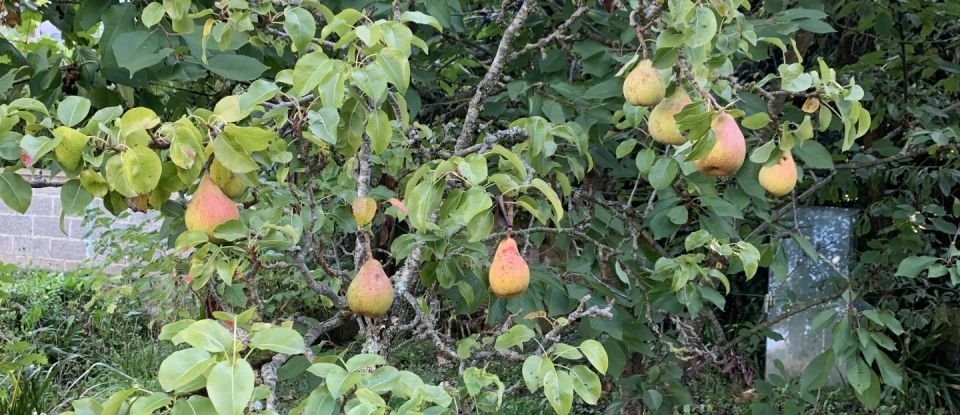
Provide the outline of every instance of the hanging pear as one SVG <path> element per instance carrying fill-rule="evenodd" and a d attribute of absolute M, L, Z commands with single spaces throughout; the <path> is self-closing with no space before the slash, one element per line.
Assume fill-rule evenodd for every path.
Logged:
<path fill-rule="evenodd" d="M 187 207 L 184 218 L 187 229 L 191 231 L 199 231 L 207 234 L 210 239 L 214 240 L 214 231 L 216 227 L 226 222 L 240 218 L 239 210 L 232 200 L 224 194 L 222 190 L 211 180 L 209 174 L 205 174 L 202 178 L 198 187 Z"/>
<path fill-rule="evenodd" d="M 675 93 L 668 98 L 662 101 L 653 108 L 648 118 L 648 130 L 651 136 L 655 141 L 666 144 L 675 145 L 681 145 L 687 141 L 686 137 L 681 133 L 676 124 L 675 115 L 692 102 L 686 91 L 679 84 Z"/>
<path fill-rule="evenodd" d="M 795 162 L 790 151 L 785 151 L 775 165 L 769 166 L 765 165 L 759 170 L 758 181 L 762 187 L 775 196 L 783 196 L 792 192 L 797 182 L 797 172 Z"/>
<path fill-rule="evenodd" d="M 489 284 L 494 294 L 501 298 L 511 298 L 522 294 L 529 285 L 530 275 L 529 267 L 519 252 L 516 241 L 508 235 L 498 246 L 489 271 Z"/>
<path fill-rule="evenodd" d="M 362 227 L 372 222 L 377 212 L 377 203 L 373 198 L 365 196 L 363 197 L 358 197 L 352 204 L 352 210 L 357 226 Z"/>
<path fill-rule="evenodd" d="M 354 313 L 373 318 L 385 316 L 392 304 L 394 297 L 394 292 L 392 284 L 379 261 L 371 257 L 362 265 L 357 274 L 348 287 L 347 294 L 348 306 Z"/>
<path fill-rule="evenodd" d="M 661 75 L 656 69 L 652 67 L 652 62 L 648 59 L 644 59 L 637 64 L 628 75 L 624 81 L 623 88 L 623 94 L 625 99 L 629 104 L 648 107 L 656 105 L 664 98 L 665 90 L 665 85 Z"/>
<path fill-rule="evenodd" d="M 736 173 L 742 165 L 746 156 L 746 146 L 743 134 L 733 117 L 727 113 L 721 112 L 715 116 L 712 121 L 711 128 L 716 138 L 716 142 L 707 156 L 694 162 L 696 168 L 703 173 L 712 176 L 727 176 Z"/>

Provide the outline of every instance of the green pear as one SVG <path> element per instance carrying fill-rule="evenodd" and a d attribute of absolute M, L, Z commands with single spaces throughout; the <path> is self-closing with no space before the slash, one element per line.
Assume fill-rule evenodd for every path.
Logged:
<path fill-rule="evenodd" d="M 382 317 L 387 313 L 393 303 L 394 295 L 393 287 L 380 262 L 373 258 L 369 258 L 361 267 L 348 287 L 347 294 L 348 306 L 354 313 L 373 318 Z"/>
<path fill-rule="evenodd" d="M 628 75 L 625 80 L 623 86 L 623 94 L 626 101 L 632 105 L 645 106 L 649 107 L 657 104 L 664 98 L 665 90 L 665 85 L 660 73 L 656 69 L 652 67 L 652 62 L 648 59 L 644 59 L 637 64 Z"/>
<path fill-rule="evenodd" d="M 675 115 L 681 111 L 684 107 L 692 102 L 686 91 L 679 85 L 675 93 L 655 106 L 648 118 L 648 130 L 651 136 L 655 141 L 666 144 L 677 145 L 683 144 L 687 141 L 686 137 L 681 133 L 676 124 Z"/>
<path fill-rule="evenodd" d="M 770 193 L 776 196 L 783 196 L 792 192 L 797 182 L 797 171 L 795 162 L 790 151 L 785 151 L 775 165 L 764 165 L 759 171 L 758 180 L 761 186 Z"/>

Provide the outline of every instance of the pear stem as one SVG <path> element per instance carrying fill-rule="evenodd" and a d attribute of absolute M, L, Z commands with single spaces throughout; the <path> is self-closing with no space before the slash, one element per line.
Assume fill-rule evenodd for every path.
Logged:
<path fill-rule="evenodd" d="M 637 20 L 637 16 L 639 13 L 639 8 L 632 11 L 629 16 L 629 22 L 630 26 L 634 28 L 637 36 L 640 43 L 642 54 L 642 58 L 645 60 L 649 59 L 649 54 L 648 49 L 645 43 L 645 38 L 643 34 L 646 27 L 649 27 L 649 23 L 647 26 L 643 27 L 640 26 Z"/>

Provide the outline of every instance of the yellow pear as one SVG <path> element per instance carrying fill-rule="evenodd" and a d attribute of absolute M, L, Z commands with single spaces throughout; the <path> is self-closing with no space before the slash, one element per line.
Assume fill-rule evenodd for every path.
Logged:
<path fill-rule="evenodd" d="M 515 240 L 508 236 L 499 245 L 493 259 L 489 273 L 489 285 L 496 296 L 503 298 L 512 298 L 524 292 L 529 285 L 530 275 L 529 267 L 520 254 Z"/>
<path fill-rule="evenodd" d="M 232 200 L 226 196 L 216 184 L 211 179 L 208 173 L 202 177 L 198 187 L 187 207 L 184 218 L 188 230 L 204 232 L 213 240 L 214 228 L 228 221 L 240 218 L 239 210 Z"/>
<path fill-rule="evenodd" d="M 759 172 L 758 181 L 762 187 L 775 196 L 783 196 L 792 192 L 797 182 L 797 172 L 795 162 L 790 151 L 785 151 L 775 165 L 764 165 Z"/>
<path fill-rule="evenodd" d="M 687 141 L 686 137 L 681 133 L 676 124 L 675 115 L 681 111 L 684 107 L 692 102 L 690 98 L 682 87 L 678 85 L 676 92 L 668 98 L 657 104 L 651 112 L 648 118 L 648 129 L 651 136 L 655 141 L 666 144 L 677 145 L 683 144 Z"/>
<path fill-rule="evenodd" d="M 734 174 L 743 164 L 746 154 L 746 146 L 743 134 L 733 117 L 727 113 L 722 112 L 715 116 L 712 121 L 711 128 L 716 138 L 716 142 L 707 156 L 694 162 L 697 169 L 703 173 L 712 176 L 726 176 Z"/>
<path fill-rule="evenodd" d="M 218 187 L 220 187 L 224 194 L 231 198 L 235 198 L 241 195 L 245 191 L 247 186 L 231 171 L 224 166 L 215 159 L 210 166 L 210 174 L 211 178 Z"/>
<path fill-rule="evenodd" d="M 660 73 L 656 69 L 652 67 L 652 62 L 648 59 L 644 59 L 637 64 L 628 75 L 625 80 L 623 86 L 623 94 L 625 99 L 629 104 L 649 107 L 657 104 L 664 98 L 665 90 L 665 85 Z"/>
<path fill-rule="evenodd" d="M 393 287 L 380 262 L 373 258 L 368 258 L 366 262 L 362 265 L 357 274 L 350 284 L 347 291 L 347 299 L 349 307 L 354 313 L 372 318 L 383 317 L 391 307 L 394 297 Z"/>
<path fill-rule="evenodd" d="M 377 212 L 377 203 L 373 198 L 365 196 L 363 197 L 358 197 L 352 204 L 352 210 L 356 223 L 360 227 L 365 226 L 372 222 Z"/>

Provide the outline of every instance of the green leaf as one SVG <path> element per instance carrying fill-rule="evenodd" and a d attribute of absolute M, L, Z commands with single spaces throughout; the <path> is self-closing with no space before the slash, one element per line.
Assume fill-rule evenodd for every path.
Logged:
<path fill-rule="evenodd" d="M 214 141 L 213 146 L 215 156 L 218 161 L 234 173 L 247 173 L 257 169 L 258 165 L 252 157 L 253 153 L 267 149 L 270 143 L 277 139 L 276 133 L 257 127 L 240 127 L 232 124 L 228 124 L 221 135 Z"/>
<path fill-rule="evenodd" d="M 647 389 L 643 395 L 643 400 L 646 405 L 651 409 L 656 410 L 660 408 L 663 402 L 663 398 L 661 393 L 654 389 Z"/>
<path fill-rule="evenodd" d="M 684 246 L 686 251 L 691 251 L 694 249 L 701 247 L 705 245 L 710 241 L 712 237 L 708 231 L 704 230 L 698 230 L 691 233 L 685 238 Z"/>
<path fill-rule="evenodd" d="M 366 128 L 366 134 L 370 137 L 372 150 L 376 154 L 382 154 L 389 146 L 393 131 L 389 120 L 389 116 L 382 110 L 379 109 L 368 118 Z"/>
<path fill-rule="evenodd" d="M 655 190 L 661 190 L 670 186 L 673 182 L 679 170 L 679 165 L 673 158 L 659 158 L 651 169 L 648 178 L 648 180 Z"/>
<path fill-rule="evenodd" d="M 22 214 L 26 212 L 31 203 L 32 197 L 32 188 L 29 183 L 13 170 L 4 170 L 0 175 L 0 199 L 11 209 Z"/>
<path fill-rule="evenodd" d="M 590 370 L 587 366 L 581 365 L 576 365 L 570 371 L 573 388 L 580 397 L 587 403 L 591 405 L 596 405 L 601 395 L 602 390 L 600 379 L 597 374 Z"/>
<path fill-rule="evenodd" d="M 481 155 L 475 153 L 457 161 L 457 170 L 470 184 L 474 186 L 482 184 L 487 179 L 488 171 L 486 158 Z"/>
<path fill-rule="evenodd" d="M 149 395 L 140 397 L 135 400 L 131 406 L 129 412 L 130 415 L 148 415 L 153 413 L 157 410 L 164 407 L 170 403 L 171 399 L 166 393 L 155 392 Z"/>
<path fill-rule="evenodd" d="M 809 115 L 806 115 L 801 123 L 795 131 L 796 136 L 799 140 L 804 141 L 814 137 L 814 133 L 811 118 Z"/>
<path fill-rule="evenodd" d="M 705 6 L 698 6 L 690 24 L 685 26 L 684 40 L 687 46 L 693 47 L 697 47 L 705 45 L 713 39 L 717 31 L 717 23 L 716 16 L 710 8 Z"/>
<path fill-rule="evenodd" d="M 51 151 L 52 151 L 62 142 L 62 138 L 56 136 L 52 139 L 48 137 L 36 136 L 28 134 L 23 136 L 20 146 L 24 153 L 30 158 L 30 162 L 23 163 L 28 167 L 42 158 Z"/>
<path fill-rule="evenodd" d="M 536 392 L 540 385 L 541 380 L 540 375 L 540 370 L 543 359 L 537 355 L 532 355 L 527 357 L 522 366 L 522 376 L 525 384 L 531 393 Z"/>
<path fill-rule="evenodd" d="M 66 171 L 75 172 L 80 166 L 83 155 L 83 150 L 86 146 L 89 140 L 89 136 L 69 127 L 61 126 L 53 130 L 54 136 L 60 140 L 60 144 L 55 147 L 54 151 L 57 161 Z"/>
<path fill-rule="evenodd" d="M 123 170 L 125 178 L 131 189 L 138 194 L 148 194 L 156 188 L 160 180 L 162 169 L 162 163 L 159 157 L 154 151 L 147 147 L 138 145 L 129 148 L 120 155 L 123 166 Z"/>
<path fill-rule="evenodd" d="M 577 348 L 564 343 L 558 343 L 555 345 L 554 356 L 570 360 L 578 360 L 583 358 L 582 354 Z"/>
<path fill-rule="evenodd" d="M 82 216 L 87 206 L 91 204 L 94 196 L 83 188 L 79 179 L 72 179 L 65 182 L 60 192 L 61 209 L 60 218 L 60 228 L 63 233 L 67 234 L 64 228 L 64 220 L 66 215 L 77 216 Z"/>
<path fill-rule="evenodd" d="M 300 58 L 295 65 L 292 76 L 293 86 L 291 91 L 295 96 L 300 97 L 312 92 L 329 73 L 335 68 L 330 59 L 321 52 L 317 51 L 305 55 Z"/>
<path fill-rule="evenodd" d="M 854 359 L 853 364 L 849 364 L 847 368 L 847 378 L 850 384 L 858 394 L 864 393 L 870 386 L 872 371 L 863 359 L 859 357 Z"/>
<path fill-rule="evenodd" d="M 631 138 L 623 141 L 617 147 L 615 152 L 617 159 L 620 159 L 631 153 L 637 144 L 636 140 Z"/>
<path fill-rule="evenodd" d="M 742 119 L 741 124 L 744 127 L 753 130 L 758 130 L 765 127 L 771 121 L 769 115 L 765 112 L 759 112 L 746 117 Z"/>
<path fill-rule="evenodd" d="M 521 159 L 516 154 L 502 146 L 498 144 L 493 146 L 490 152 L 500 155 L 510 163 L 521 179 L 526 179 L 527 172 Z"/>
<path fill-rule="evenodd" d="M 164 16 L 164 12 L 163 7 L 160 3 L 152 2 L 144 8 L 141 15 L 141 22 L 148 28 L 152 27 L 160 22 Z"/>
<path fill-rule="evenodd" d="M 308 116 L 309 130 L 312 135 L 331 145 L 337 145 L 337 129 L 340 122 L 340 116 L 336 108 L 326 107 L 316 111 L 312 110 L 308 112 Z M 320 144 L 318 141 L 314 143 Z"/>
<path fill-rule="evenodd" d="M 680 225 L 685 224 L 688 220 L 688 212 L 686 207 L 682 205 L 671 208 L 667 213 L 667 216 L 670 221 L 675 224 Z"/>
<path fill-rule="evenodd" d="M 646 176 L 648 175 L 657 159 L 656 154 L 653 150 L 648 148 L 639 151 L 636 157 L 636 166 L 640 174 Z"/>
<path fill-rule="evenodd" d="M 262 350 L 268 350 L 289 355 L 299 354 L 304 352 L 306 346 L 303 338 L 297 331 L 290 328 L 282 327 L 272 327 L 254 334 L 250 341 L 250 347 Z"/>
<path fill-rule="evenodd" d="M 735 252 L 743 265 L 744 270 L 748 280 L 752 278 L 758 270 L 760 258 L 760 254 L 756 247 L 749 243 L 744 241 L 740 241 L 736 243 L 737 249 Z"/>
<path fill-rule="evenodd" d="M 877 363 L 883 378 L 885 384 L 889 385 L 899 390 L 902 390 L 903 377 L 900 368 L 888 357 L 886 353 L 881 352 L 877 354 L 875 359 Z"/>
<path fill-rule="evenodd" d="M 196 348 L 188 348 L 171 354 L 161 362 L 158 372 L 158 378 L 160 385 L 164 391 L 171 392 L 189 384 L 205 373 L 208 368 L 213 365 L 213 361 L 209 352 Z"/>
<path fill-rule="evenodd" d="M 236 81 L 251 81 L 258 78 L 269 68 L 259 60 L 248 56 L 232 54 L 219 54 L 209 58 L 206 67 L 210 71 L 225 78 Z"/>
<path fill-rule="evenodd" d="M 254 371 L 246 360 L 237 358 L 235 362 L 223 361 L 214 366 L 207 377 L 206 389 L 209 397 L 218 414 L 223 415 L 243 415 L 244 411 L 252 396 L 254 389 Z"/>
<path fill-rule="evenodd" d="M 589 339 L 583 341 L 580 345 L 580 349 L 587 359 L 599 373 L 606 374 L 609 362 L 606 351 L 601 343 L 595 340 Z"/>
<path fill-rule="evenodd" d="M 539 178 L 535 178 L 531 181 L 531 185 L 541 191 L 547 198 L 553 207 L 554 211 L 554 220 L 558 225 L 561 221 L 564 213 L 562 204 L 557 194 L 548 183 Z"/>
<path fill-rule="evenodd" d="M 802 391 L 808 391 L 821 388 L 825 385 L 830 373 L 834 369 L 835 357 L 833 349 L 828 349 L 809 362 L 801 377 L 800 387 Z"/>
<path fill-rule="evenodd" d="M 516 325 L 512 327 L 505 333 L 497 337 L 495 344 L 495 348 L 498 350 L 505 350 L 515 346 L 519 346 L 528 341 L 534 338 L 535 334 L 532 329 L 524 325 Z"/>
<path fill-rule="evenodd" d="M 807 140 L 800 146 L 793 147 L 793 152 L 799 159 L 805 163 L 806 167 L 814 169 L 833 169 L 834 165 L 831 154 L 823 145 L 816 141 L 812 140 Z"/>
<path fill-rule="evenodd" d="M 249 86 L 246 91 L 239 95 L 239 107 L 242 112 L 249 113 L 253 111 L 256 106 L 272 99 L 279 93 L 280 88 L 274 83 L 264 79 L 258 79 Z"/>
<path fill-rule="evenodd" d="M 385 365 L 386 361 L 382 356 L 375 354 L 357 354 L 348 359 L 345 364 L 346 371 L 353 372 L 364 368 Z"/>
<path fill-rule="evenodd" d="M 883 321 L 883 325 L 896 335 L 900 335 L 904 333 L 904 329 L 899 321 L 891 311 L 887 310 L 882 310 L 879 314 L 880 319 Z"/>
<path fill-rule="evenodd" d="M 413 22 L 419 24 L 429 25 L 433 27 L 437 30 L 442 32 L 442 27 L 439 21 L 435 18 L 430 15 L 421 12 L 415 11 L 404 11 L 401 15 L 399 21 L 404 22 Z"/>
<path fill-rule="evenodd" d="M 103 409 L 100 415 L 120 415 L 121 408 L 127 404 L 127 399 L 137 390 L 133 389 L 127 389 L 114 392 L 103 404 Z"/>
<path fill-rule="evenodd" d="M 174 336 L 172 340 L 174 344 L 180 344 L 185 342 L 196 348 L 204 350 L 213 353 L 218 353 L 227 351 L 233 349 L 233 335 L 225 327 L 215 320 L 207 319 L 194 322 Z"/>
<path fill-rule="evenodd" d="M 411 73 L 409 62 L 405 54 L 399 50 L 387 47 L 381 50 L 377 55 L 374 64 L 380 67 L 387 78 L 388 82 L 394 85 L 401 94 L 406 92 L 409 86 Z"/>
<path fill-rule="evenodd" d="M 173 407 L 172 415 L 196 415 L 212 414 L 217 413 L 210 400 L 210 399 L 204 396 L 194 395 L 186 400 L 177 400 Z"/>
<path fill-rule="evenodd" d="M 77 96 L 68 96 L 61 101 L 57 109 L 57 117 L 66 127 L 72 127 L 85 119 L 91 107 L 91 103 L 89 99 Z"/>
<path fill-rule="evenodd" d="M 154 111 L 148 108 L 140 107 L 130 109 L 124 113 L 119 122 L 120 128 L 120 133 L 122 137 L 126 137 L 134 133 L 155 127 L 160 124 L 161 120 Z"/>
<path fill-rule="evenodd" d="M 895 276 L 900 276 L 910 278 L 915 278 L 922 272 L 939 260 L 939 258 L 930 256 L 911 256 L 902 260 L 899 265 Z"/>
<path fill-rule="evenodd" d="M 568 414 L 572 408 L 573 386 L 570 376 L 566 371 L 558 371 L 554 370 L 546 373 L 543 380 L 544 393 L 551 406 L 557 414 L 564 415 Z"/>
<path fill-rule="evenodd" d="M 123 41 L 113 42 L 112 47 L 116 60 L 120 67 L 128 70 L 131 77 L 141 70 L 161 63 L 173 50 L 170 48 L 162 48 L 158 38 L 153 36 L 152 33 L 144 31 L 135 31 L 123 33 Z"/>
<path fill-rule="evenodd" d="M 284 21 L 283 25 L 284 29 L 291 39 L 294 52 L 304 52 L 316 34 L 316 21 L 310 12 L 300 7 L 294 7 L 284 9 Z"/>
<path fill-rule="evenodd" d="M 811 322 L 811 329 L 815 331 L 819 330 L 832 320 L 837 314 L 835 310 L 828 308 L 822 310 L 815 316 Z"/>
<path fill-rule="evenodd" d="M 773 151 L 777 149 L 777 146 L 774 140 L 771 140 L 754 149 L 750 156 L 750 161 L 754 163 L 763 165 L 768 162 Z"/>

